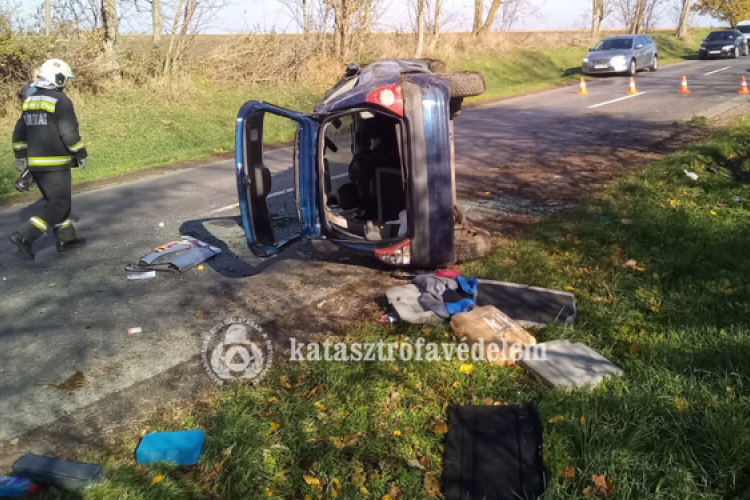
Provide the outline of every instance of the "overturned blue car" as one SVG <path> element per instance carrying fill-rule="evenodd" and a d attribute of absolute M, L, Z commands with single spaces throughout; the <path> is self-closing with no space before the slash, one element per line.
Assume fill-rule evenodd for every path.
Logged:
<path fill-rule="evenodd" d="M 489 248 L 489 234 L 472 233 L 469 239 L 457 237 L 456 223 L 463 224 L 463 216 L 456 202 L 453 151 L 453 118 L 459 114 L 464 97 L 479 95 L 486 89 L 483 74 L 473 72 L 445 73 L 443 62 L 430 60 L 382 60 L 361 68 L 356 64 L 348 65 L 345 75 L 327 92 L 312 112 L 297 112 L 257 100 L 246 102 L 238 113 L 236 125 L 236 176 L 242 222 L 249 247 L 257 256 L 273 256 L 295 238 L 327 239 L 340 246 L 371 255 L 388 265 L 420 268 L 436 268 L 485 253 Z M 264 125 L 270 114 L 291 120 L 296 128 L 293 153 L 294 203 L 300 229 L 292 235 L 280 237 L 269 208 L 269 196 L 272 192 L 272 172 L 264 163 Z"/>

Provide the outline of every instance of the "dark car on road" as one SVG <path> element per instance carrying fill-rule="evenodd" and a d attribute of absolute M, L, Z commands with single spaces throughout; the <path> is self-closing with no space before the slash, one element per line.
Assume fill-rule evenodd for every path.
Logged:
<path fill-rule="evenodd" d="M 699 55 L 700 59 L 724 57 L 738 58 L 741 55 L 748 56 L 748 44 L 743 34 L 735 29 L 727 30 L 713 31 L 704 39 L 699 49 Z"/>
<path fill-rule="evenodd" d="M 659 55 L 657 45 L 649 35 L 622 35 L 605 38 L 596 45 L 583 60 L 582 69 L 584 74 L 626 74 L 632 77 L 638 71 L 644 69 L 655 71 L 659 69 Z"/>
<path fill-rule="evenodd" d="M 457 211 L 453 155 L 453 119 L 460 111 L 463 98 L 481 94 L 485 88 L 483 74 L 470 72 L 444 73 L 441 61 L 415 60 L 382 60 L 362 68 L 350 63 L 345 74 L 325 95 L 312 112 L 296 112 L 257 100 L 246 102 L 239 111 L 236 124 L 236 166 L 239 201 L 247 243 L 254 254 L 261 256 L 276 255 L 284 244 L 299 237 L 326 239 L 346 248 L 369 254 L 390 265 L 434 268 L 455 262 L 460 242 L 454 227 Z M 278 236 L 269 203 L 272 180 L 271 172 L 264 164 L 264 121 L 269 114 L 292 120 L 297 129 L 293 160 L 294 188 L 299 231 L 287 240 Z"/>

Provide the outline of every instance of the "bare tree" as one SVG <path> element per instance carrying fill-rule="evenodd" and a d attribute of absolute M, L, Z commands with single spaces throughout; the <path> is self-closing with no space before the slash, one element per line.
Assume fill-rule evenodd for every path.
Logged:
<path fill-rule="evenodd" d="M 341 59 L 347 59 L 354 48 L 354 43 L 362 43 L 362 35 L 369 33 L 380 14 L 378 0 L 325 0 L 326 5 L 333 11 L 334 23 L 334 55 Z"/>
<path fill-rule="evenodd" d="M 158 45 L 161 40 L 161 36 L 162 32 L 163 22 L 161 10 L 161 4 L 160 0 L 152 0 L 152 11 L 153 41 L 154 45 Z"/>
<path fill-rule="evenodd" d="M 616 0 L 615 9 L 620 19 L 625 25 L 630 33 L 640 33 L 656 24 L 660 15 L 665 0 Z"/>
<path fill-rule="evenodd" d="M 690 16 L 692 8 L 693 0 L 682 0 L 682 9 L 680 14 L 678 26 L 676 34 L 677 38 L 683 40 L 688 36 Z"/>
<path fill-rule="evenodd" d="M 115 0 L 102 0 L 101 9 L 101 15 L 103 31 L 102 52 L 100 58 L 100 62 L 103 72 L 109 75 L 113 80 L 120 80 L 120 68 L 117 56 L 117 49 L 118 45 L 119 31 L 116 2 Z"/>
<path fill-rule="evenodd" d="M 433 0 L 434 7 L 433 10 L 433 21 L 432 32 L 433 36 L 432 41 L 431 48 L 433 51 L 439 42 L 441 25 L 441 16 L 442 12 L 443 0 Z"/>
<path fill-rule="evenodd" d="M 591 38 L 595 41 L 599 38 L 601 27 L 604 21 L 612 12 L 613 7 L 612 0 L 593 0 L 592 20 L 591 27 Z"/>
<path fill-rule="evenodd" d="M 51 0 L 44 0 L 45 20 L 45 36 L 49 37 L 51 33 Z"/>
<path fill-rule="evenodd" d="M 316 16 L 319 16 L 325 10 L 322 0 L 278 0 L 289 14 L 299 28 L 302 33 L 309 33 L 315 30 L 316 23 L 319 24 L 319 19 L 316 20 Z"/>
<path fill-rule="evenodd" d="M 492 0 L 485 18 L 484 0 L 474 0 L 474 17 L 472 30 L 472 34 L 476 36 L 480 36 L 489 31 L 493 24 L 502 0 Z"/>
<path fill-rule="evenodd" d="M 425 26 L 425 19 L 427 7 L 427 0 L 415 0 L 416 4 L 417 30 L 417 46 L 415 52 L 415 58 L 421 58 L 424 50 Z"/>
<path fill-rule="evenodd" d="M 182 69 L 181 64 L 190 50 L 188 50 L 193 43 L 196 35 L 207 28 L 217 12 L 223 8 L 224 0 L 179 0 L 172 19 L 172 26 L 169 36 L 169 41 L 163 64 L 163 75 L 169 77 L 173 76 Z"/>
<path fill-rule="evenodd" d="M 500 6 L 497 23 L 496 23 L 501 31 L 510 31 L 513 27 L 522 17 L 533 14 L 535 9 L 529 1 L 530 0 L 504 0 Z"/>

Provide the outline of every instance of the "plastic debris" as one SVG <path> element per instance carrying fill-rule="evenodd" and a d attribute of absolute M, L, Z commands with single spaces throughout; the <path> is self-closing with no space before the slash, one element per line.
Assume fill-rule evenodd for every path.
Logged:
<path fill-rule="evenodd" d="M 400 317 L 395 313 L 389 313 L 385 315 L 384 315 L 380 318 L 380 322 L 383 323 L 395 323 L 400 321 Z"/>
<path fill-rule="evenodd" d="M 133 327 L 135 328 L 131 328 L 127 329 L 127 335 L 131 335 L 135 334 L 142 333 L 142 328 L 140 327 Z"/>
<path fill-rule="evenodd" d="M 139 444 L 135 453 L 137 462 L 141 464 L 148 464 L 165 461 L 180 465 L 194 465 L 200 457 L 205 439 L 204 431 L 200 430 L 152 433 L 145 435 Z"/>
<path fill-rule="evenodd" d="M 39 490 L 39 486 L 28 479 L 19 477 L 0 476 L 0 497 L 19 497 L 37 493 Z"/>
<path fill-rule="evenodd" d="M 156 276 L 156 271 L 150 271 L 146 272 L 141 272 L 128 274 L 127 277 L 128 280 L 139 280 L 148 279 L 152 278 Z"/>
<path fill-rule="evenodd" d="M 163 228 L 164 226 L 164 222 L 160 222 L 159 225 L 160 228 Z"/>
<path fill-rule="evenodd" d="M 685 170 L 684 169 L 685 174 L 691 179 L 695 181 L 699 180 L 698 179 L 698 175 L 696 173 Z"/>
<path fill-rule="evenodd" d="M 323 300 L 323 301 L 317 304 L 317 308 L 320 309 L 327 303 L 327 300 Z"/>
<path fill-rule="evenodd" d="M 733 199 L 736 203 L 740 203 L 742 200 L 743 199 L 739 196 L 734 196 Z"/>

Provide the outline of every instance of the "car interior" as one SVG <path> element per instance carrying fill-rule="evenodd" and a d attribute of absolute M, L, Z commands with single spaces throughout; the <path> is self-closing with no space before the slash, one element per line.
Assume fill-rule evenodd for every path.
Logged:
<path fill-rule="evenodd" d="M 373 110 L 356 110 L 328 121 L 323 125 L 322 185 L 325 222 L 334 233 L 351 238 L 369 241 L 387 241 L 401 239 L 408 233 L 406 173 L 403 157 L 402 123 L 397 119 Z"/>

